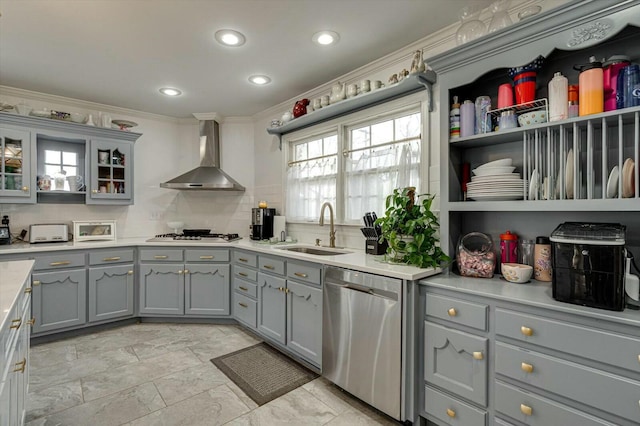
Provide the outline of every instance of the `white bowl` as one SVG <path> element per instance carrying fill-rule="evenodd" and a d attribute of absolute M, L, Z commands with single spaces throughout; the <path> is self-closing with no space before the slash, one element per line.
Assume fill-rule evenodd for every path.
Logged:
<path fill-rule="evenodd" d="M 546 111 L 541 110 L 539 111 L 535 111 L 523 113 L 518 116 L 518 122 L 521 127 L 524 127 L 536 124 L 545 123 L 547 122 L 547 116 Z"/>
<path fill-rule="evenodd" d="M 513 263 L 501 263 L 501 271 L 503 276 L 507 281 L 515 283 L 525 283 L 529 281 L 533 273 L 533 267 L 529 265 Z"/>
<path fill-rule="evenodd" d="M 505 159 L 501 159 L 485 163 L 477 167 L 476 169 L 480 169 L 488 167 L 494 167 L 511 166 L 513 161 L 511 158 L 503 158 Z"/>
<path fill-rule="evenodd" d="M 86 117 L 84 114 L 78 113 L 71 113 L 70 115 L 71 121 L 75 122 L 76 123 L 84 123 L 86 119 Z"/>
<path fill-rule="evenodd" d="M 473 170 L 474 175 L 479 176 L 497 175 L 506 174 L 510 174 L 515 170 L 515 166 L 500 166 L 498 167 L 487 167 L 477 168 Z"/>

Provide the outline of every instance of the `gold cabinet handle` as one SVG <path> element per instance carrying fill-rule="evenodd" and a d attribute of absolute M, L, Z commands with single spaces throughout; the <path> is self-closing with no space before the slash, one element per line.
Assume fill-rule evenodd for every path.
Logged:
<path fill-rule="evenodd" d="M 309 277 L 308 276 L 307 274 L 303 273 L 295 272 L 294 275 L 298 277 L 305 278 Z"/>
<path fill-rule="evenodd" d="M 283 292 L 284 290 L 284 288 L 283 287 L 279 287 L 277 288 L 279 292 L 280 291 Z"/>
<path fill-rule="evenodd" d="M 33 286 L 39 286 L 41 283 L 41 281 L 39 280 L 34 280 L 32 283 Z"/>
<path fill-rule="evenodd" d="M 640 353 L 638 356 L 638 361 L 640 364 Z"/>
<path fill-rule="evenodd" d="M 91 192 L 94 194 L 97 194 L 98 192 L 98 190 L 97 189 L 93 189 Z"/>
<path fill-rule="evenodd" d="M 31 319 L 26 322 L 26 324 L 32 326 L 34 325 L 36 320 L 35 317 L 32 317 Z"/>
<path fill-rule="evenodd" d="M 532 373 L 534 368 L 533 367 L 532 365 L 528 363 L 522 362 L 521 365 L 521 370 L 527 373 Z"/>
<path fill-rule="evenodd" d="M 189 274 L 191 272 L 187 269 L 186 269 L 182 272 L 185 274 Z"/>
<path fill-rule="evenodd" d="M 177 273 L 179 274 L 183 274 L 184 271 L 182 270 L 178 270 Z"/>
<path fill-rule="evenodd" d="M 520 330 L 523 335 L 527 336 L 531 336 L 533 335 L 533 331 L 530 327 L 522 326 Z"/>
<path fill-rule="evenodd" d="M 104 258 L 103 261 L 117 261 L 121 259 L 121 257 L 106 257 L 108 258 Z"/>
<path fill-rule="evenodd" d="M 13 329 L 19 329 L 22 323 L 22 319 L 20 318 L 19 318 L 11 321 L 11 326 L 8 328 Z"/>
<path fill-rule="evenodd" d="M 50 266 L 60 266 L 72 264 L 71 263 L 70 261 L 55 261 L 57 262 L 52 262 L 51 261 Z"/>
<path fill-rule="evenodd" d="M 264 265 L 262 266 L 266 269 L 272 270 L 276 268 L 275 267 L 271 265 Z"/>
<path fill-rule="evenodd" d="M 31 291 L 34 290 L 30 287 L 26 288 L 25 288 L 24 292 L 25 294 L 29 294 L 33 292 Z"/>
<path fill-rule="evenodd" d="M 25 186 L 24 186 L 21 188 L 23 192 L 27 192 L 29 191 L 29 187 Z"/>
<path fill-rule="evenodd" d="M 202 255 L 201 254 L 200 259 L 205 260 L 209 260 L 214 259 L 214 256 L 212 255 Z"/>
<path fill-rule="evenodd" d="M 166 259 L 169 257 L 166 255 L 156 255 L 155 254 L 154 259 Z"/>
<path fill-rule="evenodd" d="M 133 270 L 129 270 L 128 272 L 127 270 L 127 275 L 133 275 L 134 271 Z"/>
<path fill-rule="evenodd" d="M 246 308 L 248 308 L 248 305 L 244 303 L 240 302 L 238 303 L 241 307 Z"/>
<path fill-rule="evenodd" d="M 522 414 L 529 416 L 533 415 L 532 414 L 532 407 L 522 404 L 520 405 L 520 410 Z"/>
<path fill-rule="evenodd" d="M 473 352 L 473 358 L 476 360 L 483 360 L 484 358 L 483 352 L 479 351 L 475 352 Z"/>
<path fill-rule="evenodd" d="M 245 287 L 241 286 L 239 286 L 239 289 L 246 292 L 249 290 Z"/>
<path fill-rule="evenodd" d="M 446 411 L 447 415 L 451 418 L 455 418 L 456 414 L 456 412 L 452 409 L 448 408 Z"/>
<path fill-rule="evenodd" d="M 248 259 L 244 258 L 238 258 L 239 261 L 244 262 L 248 262 Z"/>
<path fill-rule="evenodd" d="M 453 308 L 448 309 L 447 313 L 448 313 L 449 316 L 453 317 L 457 315 L 457 313 L 456 309 L 452 307 Z"/>
<path fill-rule="evenodd" d="M 13 372 L 17 372 L 24 373 L 26 366 L 26 358 L 23 358 L 23 360 L 15 363 L 15 367 L 13 371 Z"/>
<path fill-rule="evenodd" d="M 248 275 L 249 274 L 242 272 L 240 272 L 237 274 L 243 277 L 247 277 Z"/>

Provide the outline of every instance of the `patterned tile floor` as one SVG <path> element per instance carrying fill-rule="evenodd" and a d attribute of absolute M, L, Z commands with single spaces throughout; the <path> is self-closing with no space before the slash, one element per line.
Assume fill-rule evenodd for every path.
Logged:
<path fill-rule="evenodd" d="M 347 394 L 324 379 L 319 378 L 259 407 L 211 363 L 210 359 L 258 343 L 256 338 L 233 325 L 204 325 L 141 323 L 34 346 L 31 351 L 30 391 L 27 415 L 27 425 L 93 426 L 120 425 L 140 426 L 145 425 L 301 425 L 398 425 L 394 421 Z"/>

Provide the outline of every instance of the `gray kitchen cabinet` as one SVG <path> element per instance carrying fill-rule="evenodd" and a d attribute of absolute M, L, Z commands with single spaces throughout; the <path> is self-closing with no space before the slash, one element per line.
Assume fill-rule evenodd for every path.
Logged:
<path fill-rule="evenodd" d="M 90 144 L 91 182 L 86 191 L 90 194 L 86 204 L 133 204 L 133 175 L 132 171 L 133 159 L 132 145 L 128 143 L 109 139 L 91 139 Z"/>
<path fill-rule="evenodd" d="M 286 339 L 288 347 L 295 352 L 319 365 L 321 364 L 322 348 L 322 300 L 322 289 L 288 280 L 286 296 L 287 300 L 286 316 L 287 318 L 286 326 L 287 334 Z"/>
<path fill-rule="evenodd" d="M 258 255 L 246 251 L 234 250 L 232 256 L 233 265 L 232 268 L 233 272 L 232 277 L 233 286 L 232 303 L 232 313 L 234 318 L 244 325 L 253 330 L 257 330 L 258 308 L 258 288 L 257 284 L 258 280 L 258 273 L 256 269 L 258 265 Z"/>
<path fill-rule="evenodd" d="M 204 316 L 225 316 L 230 314 L 230 284 L 229 249 L 196 249 L 154 248 L 140 250 L 139 297 L 141 314 Z"/>
<path fill-rule="evenodd" d="M 284 345 L 286 344 L 286 279 L 273 276 L 260 272 L 258 275 L 258 331 L 262 334 Z"/>
<path fill-rule="evenodd" d="M 86 310 L 87 281 L 86 276 L 86 271 L 83 264 L 82 269 L 73 269 L 44 272 L 36 271 L 33 275 L 33 300 L 32 305 L 33 315 L 36 319 L 33 330 L 33 334 L 84 325 L 87 319 Z"/>
<path fill-rule="evenodd" d="M 0 120 L 0 203 L 35 203 L 36 199 L 36 192 L 33 184 L 31 172 L 32 162 L 33 157 L 31 135 L 30 131 L 7 127 L 3 127 Z"/>
<path fill-rule="evenodd" d="M 109 266 L 93 267 L 89 267 L 89 279 L 88 283 L 89 299 L 89 322 L 93 322 L 121 318 L 132 317 L 134 312 L 134 264 L 122 264 Z"/>
<path fill-rule="evenodd" d="M 0 167 L 0 201 L 8 203 L 75 203 L 98 204 L 133 204 L 133 153 L 133 144 L 142 134 L 86 125 L 67 121 L 5 113 L 0 111 L 0 137 L 3 141 L 0 153 L 2 167 Z M 76 191 L 66 184 L 64 190 L 56 189 L 53 185 L 49 188 L 37 189 L 38 175 L 52 174 L 45 171 L 43 154 L 40 150 L 46 145 L 51 149 L 78 154 L 75 168 L 77 175 L 81 178 L 80 185 Z"/>
<path fill-rule="evenodd" d="M 424 393 L 424 404 L 425 410 L 441 423 L 446 425 L 457 426 L 482 426 L 486 425 L 487 413 L 472 406 L 435 389 L 426 385 Z"/>

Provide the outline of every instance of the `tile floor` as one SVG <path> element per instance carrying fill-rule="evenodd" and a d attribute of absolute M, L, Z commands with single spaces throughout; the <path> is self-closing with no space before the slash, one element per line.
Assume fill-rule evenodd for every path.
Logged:
<path fill-rule="evenodd" d="M 208 325 L 140 323 L 34 346 L 31 351 L 30 391 L 27 415 L 27 425 L 95 426 L 118 425 L 136 426 L 147 425 L 275 425 L 284 424 L 307 425 L 398 425 L 393 421 L 345 393 L 324 379 L 319 378 L 259 407 L 211 363 L 210 359 L 258 343 L 255 337 L 232 325 Z"/>

